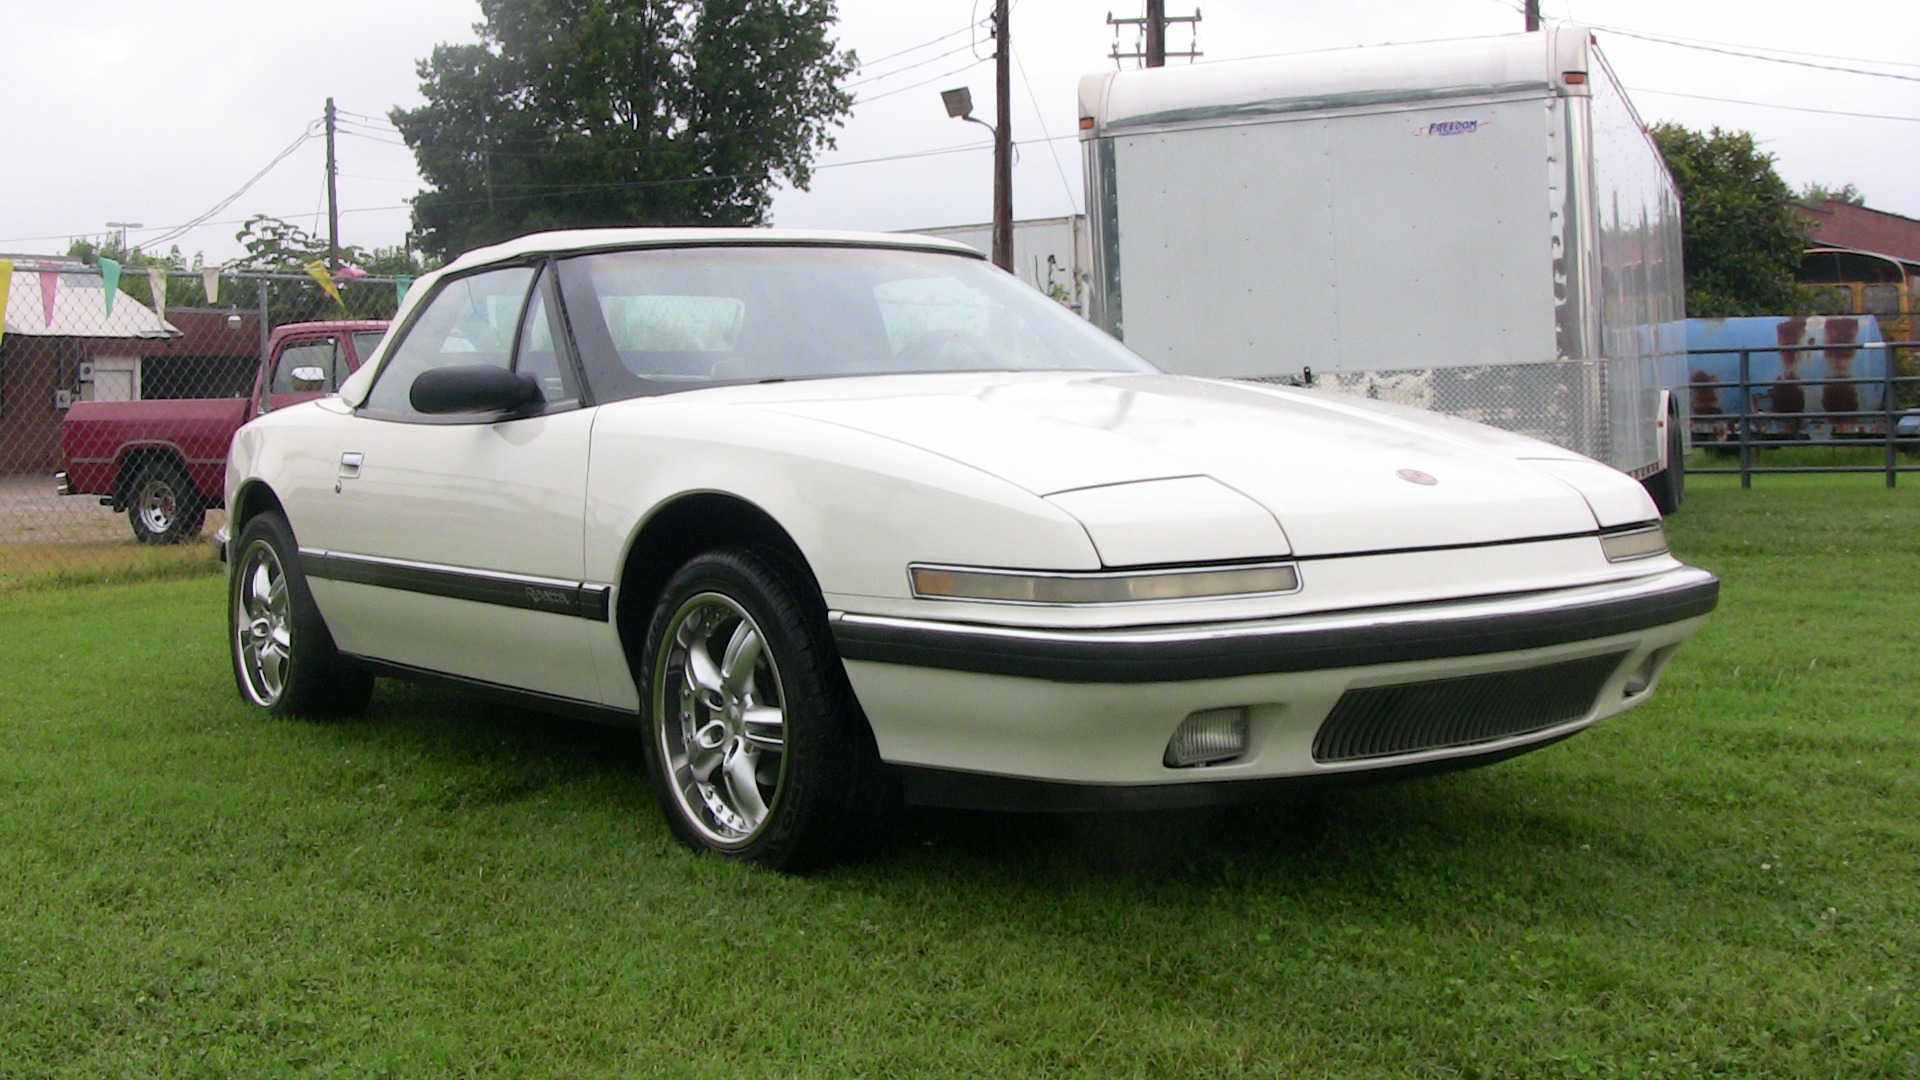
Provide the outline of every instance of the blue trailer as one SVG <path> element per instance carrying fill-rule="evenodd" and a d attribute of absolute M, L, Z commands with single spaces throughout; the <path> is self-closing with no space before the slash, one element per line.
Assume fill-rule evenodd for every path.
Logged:
<path fill-rule="evenodd" d="M 1737 442 L 1739 415 L 1751 416 L 1750 438 L 1811 439 L 1880 436 L 1885 432 L 1889 354 L 1873 316 L 1766 316 L 1687 320 L 1690 432 L 1695 443 Z"/>

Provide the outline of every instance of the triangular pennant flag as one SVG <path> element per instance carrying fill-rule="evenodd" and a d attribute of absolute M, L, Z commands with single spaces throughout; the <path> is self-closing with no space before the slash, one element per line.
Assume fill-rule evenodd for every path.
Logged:
<path fill-rule="evenodd" d="M 118 261 L 104 257 L 99 260 L 103 284 L 105 313 L 110 318 L 122 271 L 122 266 Z"/>
<path fill-rule="evenodd" d="M 0 259 L 0 341 L 4 341 L 5 325 L 5 314 L 8 302 L 13 266 L 12 259 Z"/>
<path fill-rule="evenodd" d="M 344 301 L 338 289 L 330 277 L 325 263 L 318 259 L 306 265 L 305 269 L 309 274 L 332 299 L 345 311 Z"/>
<path fill-rule="evenodd" d="M 50 330 L 53 326 L 57 296 L 59 287 L 59 274 L 42 268 L 37 275 L 40 289 L 45 327 Z"/>
<path fill-rule="evenodd" d="M 206 298 L 209 305 L 217 304 L 218 299 L 220 276 L 219 268 L 205 268 L 201 271 L 201 275 Z"/>
<path fill-rule="evenodd" d="M 155 311 L 159 318 L 164 322 L 166 315 L 168 274 L 165 269 L 151 266 L 148 270 L 148 278 Z"/>
<path fill-rule="evenodd" d="M 413 280 L 410 275 L 396 275 L 394 282 L 396 293 L 396 304 L 403 302 Z"/>

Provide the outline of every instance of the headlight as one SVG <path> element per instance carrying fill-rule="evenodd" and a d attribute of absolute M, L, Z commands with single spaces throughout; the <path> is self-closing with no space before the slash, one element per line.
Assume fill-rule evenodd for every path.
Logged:
<path fill-rule="evenodd" d="M 1048 606 L 1066 606 L 1139 603 L 1282 594 L 1299 590 L 1298 568 L 1289 562 L 1117 572 L 1054 573 L 921 565 L 909 566 L 913 595 L 918 598 Z"/>
<path fill-rule="evenodd" d="M 1619 562 L 1645 558 L 1665 553 L 1670 549 L 1662 526 L 1656 523 L 1648 526 L 1638 526 L 1622 531 L 1603 534 L 1599 539 L 1608 561 Z"/>

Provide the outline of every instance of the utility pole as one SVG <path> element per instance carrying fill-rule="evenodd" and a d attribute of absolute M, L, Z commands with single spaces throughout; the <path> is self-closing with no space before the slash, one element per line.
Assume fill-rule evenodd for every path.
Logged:
<path fill-rule="evenodd" d="M 1116 27 L 1116 41 L 1110 57 L 1117 62 L 1123 59 L 1141 59 L 1144 67 L 1164 67 L 1167 55 L 1173 55 L 1195 59 L 1202 55 L 1196 47 L 1183 52 L 1169 54 L 1166 49 L 1166 30 L 1169 23 L 1187 23 L 1196 30 L 1201 18 L 1198 8 L 1192 15 L 1168 17 L 1165 12 L 1165 0 L 1146 0 L 1144 16 L 1139 18 L 1116 18 L 1109 12 L 1106 20 L 1109 25 Z M 1142 36 L 1140 51 L 1124 53 L 1120 52 L 1117 28 L 1124 25 L 1140 27 Z"/>
<path fill-rule="evenodd" d="M 334 99 L 330 97 L 325 101 L 326 190 L 328 214 L 328 254 L 327 263 L 330 274 L 339 270 L 338 206 L 337 201 L 337 166 L 335 150 L 336 111 Z"/>
<path fill-rule="evenodd" d="M 1010 130 L 1010 75 L 1011 53 L 1008 21 L 1009 0 L 996 0 L 994 21 L 996 44 L 996 123 L 994 127 L 994 192 L 992 262 L 1007 271 L 1013 270 L 1013 218 L 1011 188 L 1012 151 Z"/>
<path fill-rule="evenodd" d="M 1540 19 L 1539 0 L 1525 0 L 1524 10 L 1525 22 L 1525 28 L 1527 32 L 1534 32 L 1540 30 Z"/>

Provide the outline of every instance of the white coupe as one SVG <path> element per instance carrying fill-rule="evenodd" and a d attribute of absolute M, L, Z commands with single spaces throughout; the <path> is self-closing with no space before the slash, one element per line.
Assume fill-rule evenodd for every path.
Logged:
<path fill-rule="evenodd" d="M 1254 796 L 1284 786 L 1479 765 L 1547 744 L 1646 700 L 1671 656 L 1717 602 L 1717 579 L 1670 556 L 1655 507 L 1633 479 L 1567 450 L 1459 420 L 1301 389 L 1167 376 L 967 248 L 926 238 L 756 230 L 599 230 L 539 234 L 468 254 L 416 283 L 377 354 L 330 398 L 259 417 L 235 438 L 226 479 L 233 668 L 243 696 L 272 713 L 323 715 L 365 710 L 375 674 L 429 678 L 645 730 L 649 774 L 672 830 L 689 845 L 785 869 L 822 865 L 872 842 L 899 801 L 1010 808 L 1173 806 Z"/>

